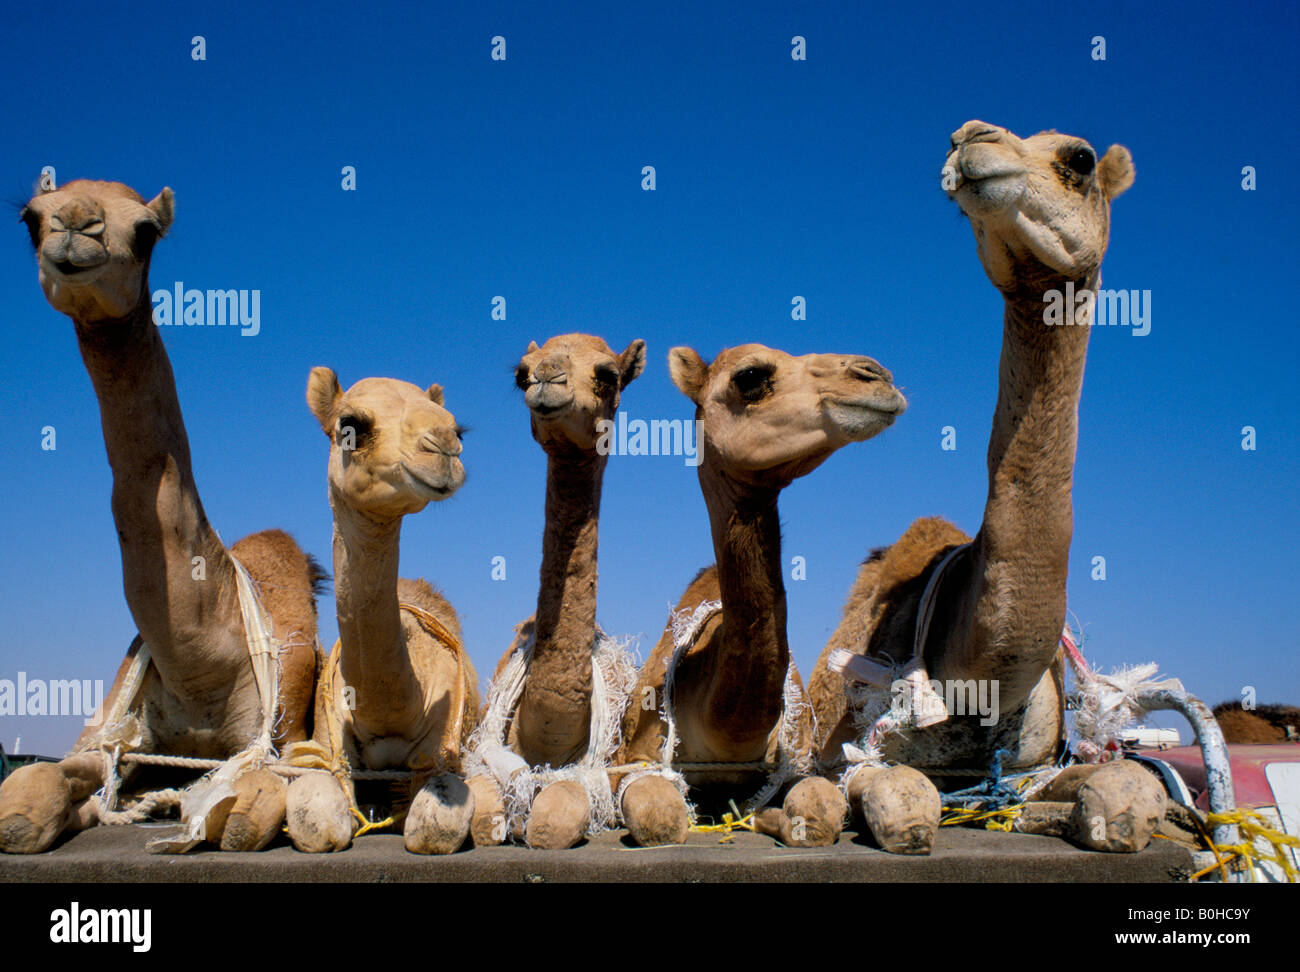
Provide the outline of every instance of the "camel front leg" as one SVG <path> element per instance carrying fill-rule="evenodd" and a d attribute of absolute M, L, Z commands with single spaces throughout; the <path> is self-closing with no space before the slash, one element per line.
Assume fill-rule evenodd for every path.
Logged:
<path fill-rule="evenodd" d="M 1039 795 L 1039 802 L 1031 803 L 1015 828 L 1022 832 L 1061 836 L 1084 848 L 1110 852 L 1133 853 L 1145 848 L 1163 820 L 1167 807 L 1167 795 L 1160 781 L 1136 761 L 1121 760 L 1097 765 L 1078 765 L 1067 768 Z"/>
<path fill-rule="evenodd" d="M 633 780 L 625 789 L 621 802 L 622 816 L 633 840 L 641 846 L 652 846 L 685 843 L 690 824 L 689 814 L 685 799 L 671 781 L 660 775 L 646 775 Z"/>
<path fill-rule="evenodd" d="M 99 753 L 78 753 L 56 763 L 36 763 L 21 767 L 0 783 L 0 852 L 19 854 L 39 853 L 48 849 L 65 829 L 81 830 L 97 821 L 92 808 L 84 806 L 90 796 L 103 785 L 103 761 Z"/>
<path fill-rule="evenodd" d="M 258 851 L 263 849 L 279 834 L 286 817 L 288 786 L 280 776 L 266 768 L 242 774 L 234 782 L 235 797 L 222 826 L 219 847 L 225 851 Z"/>
<path fill-rule="evenodd" d="M 471 839 L 476 847 L 494 846 L 503 843 L 507 837 L 507 819 L 502 792 L 494 779 L 487 774 L 477 774 L 469 779 L 466 784 L 474 797 L 474 810 L 470 828 Z"/>

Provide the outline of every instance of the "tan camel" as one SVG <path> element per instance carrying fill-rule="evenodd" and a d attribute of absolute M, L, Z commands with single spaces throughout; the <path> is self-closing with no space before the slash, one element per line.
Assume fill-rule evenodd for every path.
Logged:
<path fill-rule="evenodd" d="M 619 720 L 636 669 L 627 652 L 602 633 L 596 623 L 598 524 L 602 482 L 609 454 L 600 445 L 605 422 L 612 423 L 624 388 L 644 370 L 645 343 L 637 339 L 618 355 L 602 339 L 581 333 L 552 337 L 542 348 L 533 341 L 516 369 L 516 384 L 524 393 L 533 436 L 547 455 L 545 522 L 537 611 L 517 631 L 516 639 L 497 666 L 474 758 L 479 771 L 468 780 L 478 802 L 473 833 L 476 844 L 498 843 L 521 828 L 530 847 L 567 848 L 613 820 L 613 802 L 604 768 L 614 753 Z M 544 767 L 560 773 L 537 772 Z"/>
<path fill-rule="evenodd" d="M 148 272 L 153 246 L 172 224 L 174 195 L 166 188 L 150 203 L 122 184 L 79 180 L 33 198 L 21 212 L 37 255 L 40 283 L 50 305 L 73 319 L 81 352 L 100 405 L 103 432 L 113 476 L 112 510 L 121 548 L 125 596 L 139 635 L 105 700 L 103 712 L 123 715 L 116 725 L 86 728 L 70 756 L 57 764 L 39 764 L 19 769 L 0 787 L 0 851 L 37 852 L 48 848 L 62 831 L 93 824 L 103 801 L 89 798 L 112 778 L 100 748 L 116 745 L 146 753 L 225 759 L 263 738 L 270 717 L 276 746 L 305 739 L 317 660 L 314 590 L 325 575 L 285 532 L 269 531 L 251 535 L 227 550 L 206 519 L 193 476 L 189 448 L 170 363 L 152 316 Z M 234 784 L 235 793 L 206 824 L 207 836 L 231 850 L 260 848 L 278 832 L 284 813 L 285 785 L 265 770 L 242 775 Z M 278 686 L 273 713 L 265 713 L 243 621 L 236 559 L 248 573 L 273 624 L 272 640 L 278 645 Z"/>
<path fill-rule="evenodd" d="M 424 389 L 402 381 L 374 378 L 359 381 L 344 394 L 332 369 L 313 368 L 307 386 L 307 403 L 330 441 L 328 488 L 334 517 L 333 547 L 339 640 L 318 688 L 316 739 L 335 758 L 341 746 L 350 768 L 413 770 L 420 785 L 404 821 L 406 848 L 419 853 L 451 853 L 460 847 L 469 831 L 473 803 L 465 784 L 456 777 L 464 747 L 477 722 L 477 676 L 463 648 L 459 622 L 453 607 L 424 581 L 398 578 L 402 518 L 450 496 L 465 482 L 460 428 L 444 404 L 441 386 Z M 354 835 L 349 812 L 355 797 L 339 790 L 325 773 L 296 779 L 289 791 L 289 832 L 299 850 L 341 850 Z"/>
<path fill-rule="evenodd" d="M 907 405 L 888 372 L 871 358 L 816 353 L 797 357 L 755 343 L 721 352 L 710 366 L 688 347 L 675 348 L 670 355 L 671 378 L 695 404 L 702 460 L 698 473 L 710 520 L 717 565 L 701 571 L 680 600 L 669 627 L 643 667 L 626 717 L 621 767 L 645 762 L 648 768 L 627 772 L 621 787 L 621 812 L 634 840 L 643 845 L 683 842 L 690 822 L 686 788 L 714 784 L 762 788 L 749 803 L 758 810 L 787 783 L 811 771 L 812 728 L 807 698 L 788 650 L 778 508 L 779 493 L 795 479 L 808 474 L 842 446 L 869 439 L 887 428 Z M 782 809 L 759 814 L 759 828 L 792 845 L 832 844 L 842 828 L 847 806 L 837 790 L 824 778 L 804 778 L 787 793 Z M 746 767 L 701 767 L 708 763 L 751 764 Z M 679 774 L 668 764 L 696 764 Z"/>
<path fill-rule="evenodd" d="M 843 745 L 861 742 L 880 710 L 867 711 L 860 687 L 840 674 L 848 655 L 881 659 L 898 674 L 910 665 L 940 686 L 978 686 L 984 699 L 996 699 L 998 718 L 970 712 L 928 725 L 935 713 L 867 742 L 880 744 L 877 756 L 929 770 L 984 771 L 997 750 L 1006 750 L 1005 771 L 1042 765 L 1057 758 L 1063 735 L 1063 667 L 1059 645 L 1066 613 L 1066 579 L 1072 527 L 1071 485 L 1077 435 L 1077 414 L 1092 308 L 1080 297 L 1078 317 L 1068 326 L 1050 326 L 1044 312 L 1055 294 L 1096 292 L 1108 236 L 1110 202 L 1132 184 L 1135 173 L 1128 150 L 1114 145 L 1102 158 L 1082 139 L 1047 131 L 1024 140 L 997 126 L 971 120 L 952 135 L 944 185 L 971 222 L 981 263 L 1006 300 L 998 395 L 988 451 L 989 487 L 983 523 L 974 541 L 944 519 L 918 519 L 891 548 L 875 551 L 862 566 L 837 630 L 826 647 L 810 681 L 822 766 L 838 771 L 854 753 Z M 923 811 L 906 820 L 874 818 L 881 847 L 904 853 L 929 853 L 938 819 L 938 793 L 915 773 L 897 768 L 856 772 L 847 786 L 851 803 L 873 823 L 862 802 L 869 786 L 887 803 L 890 788 L 911 787 Z M 1102 840 L 1090 839 L 1090 845 L 1119 847 L 1115 813 Z M 919 605 L 929 584 L 933 612 L 918 620 Z"/>

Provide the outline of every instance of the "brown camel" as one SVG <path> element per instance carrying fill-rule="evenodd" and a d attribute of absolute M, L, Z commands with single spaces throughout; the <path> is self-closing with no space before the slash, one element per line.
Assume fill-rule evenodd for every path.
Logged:
<path fill-rule="evenodd" d="M 643 371 L 645 343 L 636 339 L 619 355 L 598 337 L 573 333 L 530 344 L 514 375 L 529 410 L 532 434 L 548 457 L 542 564 L 536 614 L 519 626 L 514 643 L 501 659 L 493 679 L 470 773 L 477 804 L 473 833 L 476 844 L 498 843 L 522 829 L 530 847 L 566 848 L 613 821 L 614 809 L 605 768 L 614 753 L 619 720 L 636 669 L 627 651 L 603 634 L 596 623 L 598 523 L 602 481 L 609 454 L 601 446 L 602 431 L 614 420 L 622 390 Z"/>
<path fill-rule="evenodd" d="M 402 381 L 376 378 L 361 380 L 344 393 L 333 370 L 319 366 L 310 372 L 306 401 L 330 441 L 328 486 L 334 518 L 333 548 L 339 640 L 317 690 L 316 740 L 336 761 L 340 747 L 350 768 L 413 770 L 417 781 L 432 777 L 416 794 L 405 820 L 405 846 L 419 853 L 449 853 L 459 848 L 468 833 L 473 804 L 465 784 L 453 775 L 460 767 L 462 750 L 477 722 L 477 677 L 461 643 L 460 625 L 453 607 L 425 582 L 398 578 L 402 518 L 450 496 L 465 482 L 460 429 L 444 405 L 441 386 L 422 388 Z M 289 791 L 289 828 L 296 847 L 311 851 L 342 849 L 354 835 L 349 812 L 355 797 L 335 786 L 328 774 L 299 776 Z"/>
<path fill-rule="evenodd" d="M 1049 131 L 1022 139 L 1003 128 L 972 120 L 953 134 L 944 172 L 947 191 L 971 221 L 982 266 L 1006 301 L 998 394 L 988 451 L 989 491 L 982 526 L 974 539 L 937 517 L 917 520 L 892 547 L 874 552 L 862 566 L 837 630 L 819 660 L 810 683 L 822 766 L 838 771 L 855 755 L 862 770 L 845 779 L 851 802 L 888 850 L 928 854 L 938 822 L 938 795 L 933 785 L 903 767 L 878 770 L 883 759 L 934 770 L 985 770 L 999 749 L 1007 752 L 1001 768 L 1012 770 L 1050 764 L 1059 754 L 1064 729 L 1061 636 L 1066 612 L 1066 579 L 1072 527 L 1071 485 L 1077 435 L 1077 414 L 1092 308 L 1085 298 L 1069 308 L 1070 326 L 1053 326 L 1044 312 L 1055 295 L 1095 293 L 1108 237 L 1110 202 L 1132 184 L 1135 173 L 1128 150 L 1114 145 L 1102 158 L 1082 139 Z M 893 712 L 888 732 L 873 734 L 874 718 L 889 707 L 890 699 L 847 679 L 840 671 L 872 657 L 897 676 L 908 670 L 933 686 L 979 686 L 981 698 L 996 700 L 996 720 L 982 713 Z M 903 822 L 862 804 L 868 788 L 876 788 L 875 801 L 890 803 L 889 789 L 909 788 L 924 811 Z M 1119 811 L 1107 824 L 1107 836 L 1087 842 L 1122 849 L 1114 833 Z M 931 608 L 917 617 L 927 585 Z"/>
<path fill-rule="evenodd" d="M 644 845 L 683 842 L 690 823 L 686 785 L 763 786 L 749 804 L 758 810 L 787 783 L 811 770 L 812 726 L 807 699 L 788 650 L 778 508 L 779 493 L 795 479 L 808 474 L 842 446 L 869 439 L 887 428 L 907 405 L 888 372 L 871 358 L 830 354 L 790 355 L 754 343 L 725 351 L 708 365 L 689 347 L 670 352 L 671 378 L 695 404 L 702 459 L 698 474 L 710 520 L 717 566 L 703 570 L 688 588 L 638 680 L 625 721 L 621 766 L 647 764 L 626 774 L 621 789 L 621 812 L 634 840 Z M 842 828 L 846 808 L 842 796 L 823 778 L 805 778 L 788 791 L 782 809 L 759 814 L 759 828 L 793 845 L 832 844 Z M 693 764 L 682 774 L 670 764 Z M 706 767 L 711 763 L 751 765 Z"/>
<path fill-rule="evenodd" d="M 48 848 L 63 830 L 84 827 L 110 812 L 111 794 L 92 800 L 96 790 L 116 781 L 103 752 L 117 747 L 145 753 L 223 759 L 247 750 L 257 740 L 279 746 L 305 739 L 317 661 L 314 589 L 326 576 L 286 533 L 275 530 L 250 535 L 228 550 L 206 519 L 193 476 L 189 448 L 170 363 L 152 316 L 148 271 L 154 245 L 172 224 L 174 195 L 166 188 L 150 203 L 122 184 L 79 180 L 32 198 L 21 212 L 37 255 L 40 283 L 50 305 L 73 319 L 81 353 L 100 405 L 103 433 L 113 476 L 112 510 L 121 548 L 125 599 L 140 633 L 105 700 L 103 713 L 114 713 L 114 725 L 86 728 L 70 756 L 58 763 L 20 768 L 0 787 L 0 851 L 37 852 Z M 232 850 L 260 848 L 277 833 L 284 813 L 285 785 L 264 770 L 241 775 L 204 826 L 207 837 Z M 246 570 L 272 624 L 270 652 L 277 652 L 278 689 L 272 697 L 250 658 L 236 561 Z M 274 712 L 265 712 L 261 692 L 274 699 Z"/>

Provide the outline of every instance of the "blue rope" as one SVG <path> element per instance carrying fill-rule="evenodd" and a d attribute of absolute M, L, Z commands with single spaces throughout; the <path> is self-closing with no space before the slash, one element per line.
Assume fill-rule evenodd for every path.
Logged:
<path fill-rule="evenodd" d="M 993 755 L 987 777 L 979 785 L 947 793 L 941 793 L 941 805 L 946 808 L 955 807 L 966 809 L 979 809 L 996 810 L 1023 802 L 1014 783 L 1034 774 L 1030 772 L 1013 774 L 1004 778 L 1002 772 L 1002 758 L 1011 755 L 1006 749 L 998 749 Z"/>

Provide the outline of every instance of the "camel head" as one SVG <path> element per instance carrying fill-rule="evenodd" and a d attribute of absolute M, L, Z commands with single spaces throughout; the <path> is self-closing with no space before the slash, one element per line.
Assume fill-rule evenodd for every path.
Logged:
<path fill-rule="evenodd" d="M 173 193 L 166 187 L 148 204 L 132 189 L 120 183 L 76 179 L 58 189 L 35 195 L 20 212 L 20 219 L 26 224 L 37 255 L 40 285 L 51 306 L 81 323 L 124 318 L 142 303 L 149 304 L 148 269 L 154 244 L 170 227 L 173 217 Z"/>
<path fill-rule="evenodd" d="M 868 440 L 886 429 L 907 406 L 903 395 L 894 387 L 891 373 L 870 357 L 834 354 L 810 354 L 797 357 L 756 343 L 723 351 L 708 365 L 689 347 L 675 347 L 669 354 L 670 374 L 677 387 L 696 404 L 705 458 L 702 469 L 712 464 L 726 474 L 748 485 L 781 488 L 816 468 L 834 452 L 849 443 Z"/>
<path fill-rule="evenodd" d="M 430 502 L 447 498 L 464 484 L 465 472 L 460 458 L 462 430 L 443 405 L 442 387 L 435 384 L 426 389 L 394 379 L 370 378 L 359 381 L 344 394 L 335 373 L 329 368 L 315 367 L 310 374 L 307 389 L 307 403 L 331 442 L 329 472 L 331 495 L 370 518 L 387 519 L 419 512 Z"/>
<path fill-rule="evenodd" d="M 612 420 L 619 404 L 621 390 L 642 372 L 645 360 L 645 342 L 635 339 L 621 354 L 617 354 L 600 338 L 584 334 L 569 334 L 552 338 L 540 347 L 532 341 L 515 370 L 515 380 L 530 411 L 533 437 L 548 453 L 572 451 L 595 452 L 600 435 L 599 423 L 603 420 Z"/>
<path fill-rule="evenodd" d="M 976 237 L 979 256 L 991 281 L 1005 293 L 1052 278 L 1086 279 L 1096 275 L 1107 247 L 1110 203 L 1134 182 L 1134 166 L 1128 149 L 1114 144 L 1101 158 L 1085 140 L 1048 130 L 1023 140 L 1002 127 L 971 120 L 953 133 L 944 172 L 948 194 L 969 218 Z"/>

